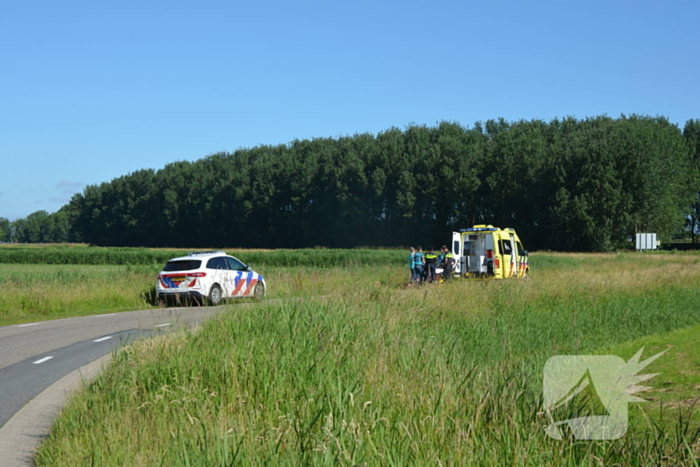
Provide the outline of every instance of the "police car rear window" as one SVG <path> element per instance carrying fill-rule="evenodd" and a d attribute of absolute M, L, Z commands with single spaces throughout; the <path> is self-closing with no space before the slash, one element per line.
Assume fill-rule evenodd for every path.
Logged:
<path fill-rule="evenodd" d="M 163 271 L 168 272 L 183 271 L 192 270 L 200 268 L 201 264 L 201 260 L 182 260 L 178 261 L 171 261 L 166 264 Z"/>

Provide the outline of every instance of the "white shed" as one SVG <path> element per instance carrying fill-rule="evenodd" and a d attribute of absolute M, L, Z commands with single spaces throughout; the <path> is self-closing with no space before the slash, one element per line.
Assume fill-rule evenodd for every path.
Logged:
<path fill-rule="evenodd" d="M 652 250 L 656 250 L 660 243 L 657 240 L 657 233 L 636 233 L 636 242 L 635 247 L 637 251 Z"/>

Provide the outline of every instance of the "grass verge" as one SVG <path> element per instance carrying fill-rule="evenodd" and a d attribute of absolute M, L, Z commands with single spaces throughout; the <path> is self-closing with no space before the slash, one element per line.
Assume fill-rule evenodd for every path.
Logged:
<path fill-rule="evenodd" d="M 627 465 L 697 465 L 698 431 L 690 424 L 676 424 L 648 412 L 645 419 L 633 419 L 626 437 L 606 442 L 549 439 L 543 432 L 548 423 L 542 408 L 542 369 L 547 358 L 559 354 L 589 354 L 611 349 L 627 359 L 625 344 L 636 351 L 640 342 L 668 332 L 658 345 L 691 346 L 692 327 L 700 324 L 700 274 L 692 256 L 675 255 L 670 259 L 652 257 L 583 259 L 578 267 L 544 267 L 529 280 L 501 281 L 465 281 L 407 290 L 400 287 L 406 281 L 406 271 L 366 268 L 326 277 L 326 297 L 234 308 L 205 325 L 202 331 L 143 341 L 116 354 L 111 367 L 68 404 L 36 458 L 37 465 L 157 465 L 180 466 L 239 465 L 565 465 L 569 466 Z M 697 351 L 690 351 L 686 360 L 664 371 L 665 376 L 697 362 Z M 318 276 L 298 276 L 298 288 L 316 287 Z M 694 373 L 687 376 L 690 385 L 699 383 Z"/>

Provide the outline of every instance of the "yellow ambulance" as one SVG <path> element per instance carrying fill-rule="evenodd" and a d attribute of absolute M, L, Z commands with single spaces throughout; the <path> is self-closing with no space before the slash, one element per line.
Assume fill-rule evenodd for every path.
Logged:
<path fill-rule="evenodd" d="M 515 230 L 511 228 L 500 229 L 491 225 L 476 225 L 470 228 L 462 229 L 458 232 L 453 232 L 452 251 L 455 260 L 454 275 L 466 277 L 492 277 L 498 279 L 516 277 L 529 277 L 529 271 L 528 252 L 524 248 Z"/>

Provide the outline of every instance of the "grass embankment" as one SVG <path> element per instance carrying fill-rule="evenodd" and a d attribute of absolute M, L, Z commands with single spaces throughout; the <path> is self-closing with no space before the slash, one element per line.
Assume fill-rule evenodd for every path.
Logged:
<path fill-rule="evenodd" d="M 653 362 L 643 370 L 643 374 L 658 374 L 655 378 L 646 383 L 651 388 L 640 395 L 649 403 L 638 406 L 632 405 L 636 410 L 631 413 L 632 420 L 638 423 L 645 414 L 650 414 L 654 420 L 660 420 L 667 425 L 682 424 L 686 423 L 695 428 L 700 427 L 700 335 L 700 325 L 678 329 L 667 333 L 643 337 L 607 348 L 598 349 L 595 353 L 617 355 L 627 360 L 644 347 L 643 359 L 665 351 L 664 355 Z"/>
<path fill-rule="evenodd" d="M 650 409 L 644 418 L 645 404 L 634 404 L 628 435 L 616 441 L 554 441 L 543 433 L 549 422 L 542 409 L 542 371 L 545 360 L 556 354 L 589 354 L 612 348 L 632 354 L 645 342 L 695 349 L 691 327 L 700 324 L 700 270 L 697 256 L 671 255 L 533 255 L 533 280 L 469 281 L 410 289 L 402 288 L 408 273 L 401 268 L 342 271 L 325 283 L 331 297 L 234 307 L 198 331 L 140 342 L 116 354 L 110 368 L 67 406 L 37 458 L 37 465 L 162 465 L 175 466 L 246 465 L 593 465 L 695 465 L 700 443 L 696 426 L 663 421 Z M 682 356 L 672 348 L 650 368 L 664 373 L 660 381 L 673 381 L 677 358 L 685 358 L 683 367 L 692 372 L 698 369 L 697 350 Z M 317 277 L 298 272 L 297 282 L 317 281 Z M 687 420 L 690 408 L 670 400 L 683 410 L 675 412 Z M 688 385 L 698 384 L 697 373 L 687 373 Z M 677 393 L 686 401 L 693 391 Z"/>
<path fill-rule="evenodd" d="M 2 245 L 0 249 L 0 325 L 155 307 L 152 294 L 156 276 L 168 259 L 186 254 L 186 250 L 156 250 L 133 248 L 97 248 L 82 246 L 14 246 Z M 287 250 L 261 251 L 227 250 L 267 278 L 270 298 L 286 298 L 296 296 L 327 293 L 329 289 L 324 285 L 337 282 L 338 266 L 363 274 L 361 267 L 369 265 L 382 269 L 400 263 L 405 255 L 398 251 L 308 249 L 295 251 Z"/>

